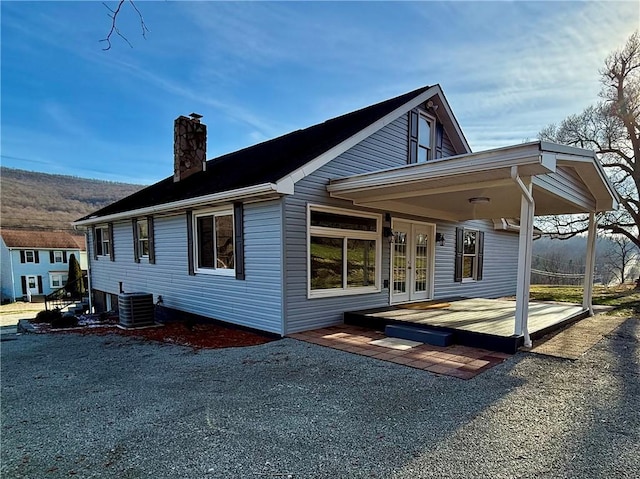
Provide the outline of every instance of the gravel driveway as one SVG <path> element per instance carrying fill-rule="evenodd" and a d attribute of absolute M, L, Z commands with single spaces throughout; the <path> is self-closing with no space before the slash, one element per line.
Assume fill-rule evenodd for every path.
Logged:
<path fill-rule="evenodd" d="M 440 477 L 479 478 L 554 477 L 562 478 L 637 477 L 640 465 L 640 321 L 631 318 L 577 361 L 521 353 L 470 381 L 460 380 L 289 339 L 247 348 L 196 351 L 178 346 L 144 342 L 120 336 L 82 336 L 74 334 L 28 335 L 2 343 L 2 463 L 0 473 L 7 478 L 398 478 Z"/>

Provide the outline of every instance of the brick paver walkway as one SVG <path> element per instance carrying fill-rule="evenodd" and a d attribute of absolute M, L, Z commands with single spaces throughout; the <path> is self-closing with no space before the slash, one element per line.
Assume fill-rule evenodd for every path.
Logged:
<path fill-rule="evenodd" d="M 498 352 L 458 345 L 442 347 L 419 343 L 414 346 L 384 346 L 371 343 L 386 338 L 383 333 L 369 329 L 348 325 L 340 325 L 332 327 L 292 334 L 288 337 L 340 350 L 429 371 L 462 379 L 470 379 L 484 371 L 504 361 L 510 355 Z"/>

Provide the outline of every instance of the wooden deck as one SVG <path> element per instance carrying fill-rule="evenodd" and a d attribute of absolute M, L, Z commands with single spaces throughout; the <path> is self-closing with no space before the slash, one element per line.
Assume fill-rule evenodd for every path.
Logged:
<path fill-rule="evenodd" d="M 470 298 L 447 301 L 401 305 L 362 311 L 347 312 L 344 316 L 345 323 L 371 327 L 382 331 L 387 324 L 402 324 L 454 332 L 455 341 L 461 344 L 512 353 L 522 344 L 523 338 L 514 335 L 515 314 L 516 302 L 509 300 Z M 563 303 L 531 302 L 529 306 L 529 318 L 528 327 L 530 336 L 534 339 L 543 335 L 564 324 L 586 316 L 586 313 L 580 305 Z"/>

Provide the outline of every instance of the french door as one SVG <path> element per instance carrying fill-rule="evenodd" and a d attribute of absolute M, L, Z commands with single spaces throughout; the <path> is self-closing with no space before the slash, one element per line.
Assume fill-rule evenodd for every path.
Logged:
<path fill-rule="evenodd" d="M 435 226 L 430 224 L 397 220 L 392 220 L 393 240 L 391 247 L 391 303 L 398 303 L 430 299 L 433 294 L 433 267 Z"/>

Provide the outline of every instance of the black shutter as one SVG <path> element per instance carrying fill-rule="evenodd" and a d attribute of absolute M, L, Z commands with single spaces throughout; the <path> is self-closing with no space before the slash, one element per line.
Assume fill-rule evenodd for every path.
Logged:
<path fill-rule="evenodd" d="M 25 263 L 26 261 L 25 255 L 25 251 L 21 250 L 20 253 L 20 261 L 21 263 Z"/>
<path fill-rule="evenodd" d="M 91 232 L 92 230 L 93 248 L 93 256 L 95 260 L 98 260 L 97 240 L 96 233 L 96 227 L 92 225 Z"/>
<path fill-rule="evenodd" d="M 234 203 L 234 245 L 235 269 L 236 279 L 241 280 L 245 280 L 244 257 L 244 242 L 243 223 L 244 225 L 243 216 L 243 203 Z"/>
<path fill-rule="evenodd" d="M 65 251 L 62 252 L 63 258 L 63 263 L 67 263 L 67 252 Z"/>
<path fill-rule="evenodd" d="M 477 234 L 477 274 L 476 280 L 482 280 L 483 274 L 483 260 L 484 238 L 484 232 L 479 231 Z"/>
<path fill-rule="evenodd" d="M 55 263 L 54 253 L 53 251 L 49 251 L 50 261 L 50 263 Z"/>
<path fill-rule="evenodd" d="M 137 221 L 134 217 L 132 220 L 133 242 L 134 262 L 139 263 L 140 261 L 140 255 L 138 241 L 138 232 Z"/>
<path fill-rule="evenodd" d="M 35 261 L 35 263 L 39 263 L 39 251 L 35 250 L 37 251 L 34 251 Z"/>
<path fill-rule="evenodd" d="M 108 232 L 110 247 L 110 259 L 111 261 L 115 261 L 114 233 L 113 228 L 113 223 L 108 223 Z"/>
<path fill-rule="evenodd" d="M 22 294 L 25 295 L 27 294 L 27 285 L 26 276 L 21 276 Z"/>
<path fill-rule="evenodd" d="M 148 237 L 149 259 L 149 264 L 155 264 L 155 252 L 154 229 L 154 225 L 153 216 L 147 216 L 148 230 Z"/>
<path fill-rule="evenodd" d="M 462 282 L 463 266 L 463 254 L 464 228 L 456 228 L 455 258 L 454 275 L 454 282 Z"/>
<path fill-rule="evenodd" d="M 409 136 L 408 149 L 409 147 L 408 156 L 408 163 L 411 164 L 417 163 L 418 137 L 418 124 L 419 116 L 418 111 L 415 109 L 409 112 Z"/>
<path fill-rule="evenodd" d="M 436 130 L 436 144 L 435 153 L 436 153 L 435 157 L 438 158 L 442 158 L 443 154 L 443 139 L 444 133 L 443 126 L 441 123 L 437 123 Z"/>
<path fill-rule="evenodd" d="M 193 236 L 193 232 L 192 211 L 188 210 L 186 213 L 187 233 L 188 260 L 188 275 L 195 275 L 194 260 L 194 252 L 193 243 L 194 239 Z"/>
<path fill-rule="evenodd" d="M 36 294 L 40 294 L 44 291 L 43 290 L 42 276 L 38 275 L 37 278 L 38 289 L 38 293 Z"/>

